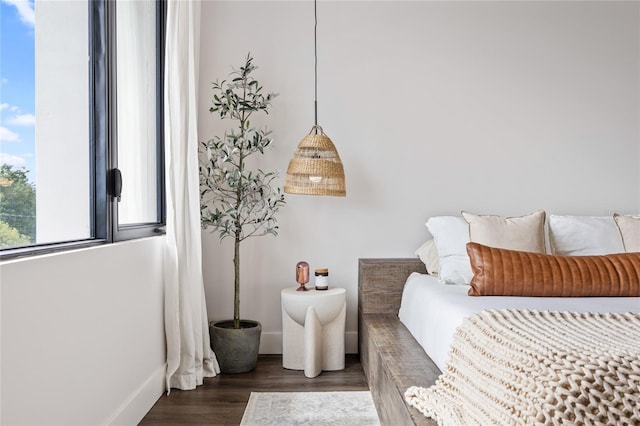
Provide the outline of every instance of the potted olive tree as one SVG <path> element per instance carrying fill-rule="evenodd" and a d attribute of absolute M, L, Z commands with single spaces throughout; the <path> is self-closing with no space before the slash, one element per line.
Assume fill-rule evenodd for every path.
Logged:
<path fill-rule="evenodd" d="M 263 155 L 272 142 L 271 133 L 266 128 L 258 129 L 252 126 L 250 120 L 252 114 L 263 112 L 267 114 L 275 93 L 264 93 L 261 85 L 251 74 L 257 69 L 249 53 L 243 66 L 231 73 L 230 79 L 213 83 L 213 98 L 210 112 L 215 113 L 222 119 L 228 119 L 234 122 L 234 127 L 225 131 L 223 135 L 201 143 L 200 185 L 201 189 L 201 226 L 218 233 L 221 241 L 228 236 L 234 239 L 234 319 L 210 323 L 211 346 L 216 354 L 222 372 L 239 373 L 253 370 L 256 366 L 262 325 L 258 321 L 240 319 L 240 245 L 245 239 L 256 236 L 277 235 L 278 226 L 275 215 L 285 202 L 281 190 L 272 186 L 272 182 L 277 176 L 277 172 L 266 172 L 259 168 L 251 168 L 248 159 L 255 154 Z"/>

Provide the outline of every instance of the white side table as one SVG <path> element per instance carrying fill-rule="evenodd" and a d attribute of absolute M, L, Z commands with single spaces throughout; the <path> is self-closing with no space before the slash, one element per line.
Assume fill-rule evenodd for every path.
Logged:
<path fill-rule="evenodd" d="M 346 311 L 346 290 L 342 288 L 331 288 L 323 291 L 312 289 L 305 291 L 296 291 L 296 287 L 282 289 L 281 296 L 283 327 L 283 368 L 298 370 L 304 370 L 306 377 L 312 378 L 318 376 L 322 370 L 329 371 L 345 369 L 345 359 L 344 338 Z"/>

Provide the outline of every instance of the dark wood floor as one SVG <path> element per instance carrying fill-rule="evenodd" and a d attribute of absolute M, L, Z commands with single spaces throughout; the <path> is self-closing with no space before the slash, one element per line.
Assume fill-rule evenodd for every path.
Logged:
<path fill-rule="evenodd" d="M 345 370 L 330 372 L 322 372 L 318 377 L 311 379 L 306 378 L 303 371 L 295 371 L 282 368 L 282 357 L 278 355 L 261 355 L 256 370 L 242 374 L 222 374 L 212 378 L 206 378 L 204 384 L 195 390 L 187 391 L 172 390 L 169 396 L 163 395 L 140 423 L 140 425 L 239 425 L 251 392 L 332 391 L 353 391 L 368 390 L 362 367 L 356 354 L 347 356 Z"/>

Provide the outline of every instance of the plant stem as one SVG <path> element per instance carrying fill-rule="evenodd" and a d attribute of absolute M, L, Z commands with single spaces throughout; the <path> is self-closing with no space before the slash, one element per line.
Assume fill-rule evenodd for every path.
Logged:
<path fill-rule="evenodd" d="M 240 252 L 241 232 L 242 226 L 239 215 L 236 218 L 235 230 L 234 253 L 234 329 L 240 329 Z M 236 212 L 240 209 L 242 200 L 243 184 L 243 178 L 242 173 L 244 169 L 244 149 L 242 146 L 239 153 L 239 158 L 238 169 L 240 173 L 239 181 L 236 190 Z M 247 118 L 243 109 L 240 119 L 240 138 L 244 143 L 245 126 L 245 122 Z M 246 76 L 243 82 L 243 99 L 246 98 Z"/>
<path fill-rule="evenodd" d="M 240 253 L 241 231 L 241 227 L 239 215 L 236 218 L 234 249 L 234 308 L 234 329 L 240 329 Z M 242 194 L 242 175 L 241 173 L 239 183 L 236 192 L 236 211 L 239 211 Z M 243 169 L 244 156 L 240 153 L 239 170 L 242 171 Z"/>
<path fill-rule="evenodd" d="M 234 312 L 233 325 L 234 329 L 240 329 L 240 275 L 239 277 L 240 269 L 240 257 L 239 253 L 240 245 L 239 234 L 236 230 L 236 235 L 234 245 L 234 273 Z"/>

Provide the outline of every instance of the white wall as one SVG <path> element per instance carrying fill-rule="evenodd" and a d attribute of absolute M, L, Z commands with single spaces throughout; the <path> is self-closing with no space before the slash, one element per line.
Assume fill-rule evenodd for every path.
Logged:
<path fill-rule="evenodd" d="M 8 425 L 69 425 L 136 424 L 159 397 L 164 389 L 165 353 L 161 259 L 162 236 L 80 250 L 5 262 L 0 268 L 1 334 L 1 378 L 0 423 Z"/>
<path fill-rule="evenodd" d="M 322 1 L 318 3 L 319 123 L 335 143 L 344 162 L 347 181 L 347 198 L 289 196 L 279 218 L 280 236 L 249 240 L 242 249 L 242 316 L 262 321 L 264 330 L 262 352 L 279 352 L 281 326 L 279 290 L 295 284 L 294 267 L 298 260 L 308 260 L 313 268 L 329 267 L 331 284 L 348 288 L 348 351 L 355 351 L 357 299 L 357 259 L 363 257 L 408 257 L 429 236 L 423 224 L 430 215 L 457 214 L 462 209 L 481 214 L 521 215 L 543 208 L 549 213 L 596 215 L 639 212 L 640 204 L 640 22 L 640 2 L 442 2 Z M 206 1 L 202 9 L 200 139 L 205 141 L 228 125 L 208 113 L 212 81 L 223 78 L 251 51 L 259 68 L 257 75 L 267 90 L 280 92 L 268 121 L 277 143 L 260 166 L 284 172 L 295 148 L 313 124 L 313 4 L 309 2 L 234 2 Z M 220 245 L 215 234 L 204 233 L 204 262 L 208 308 L 211 319 L 230 317 L 232 310 L 232 277 L 231 244 Z"/>

